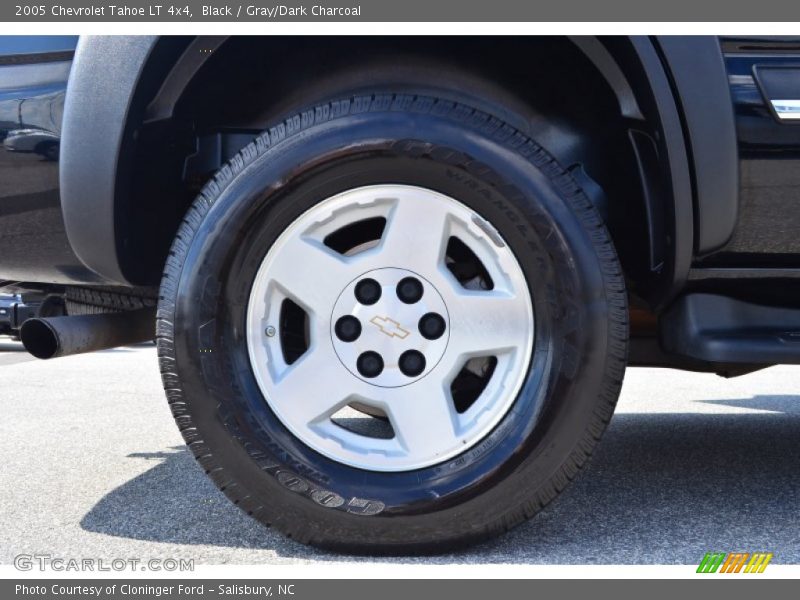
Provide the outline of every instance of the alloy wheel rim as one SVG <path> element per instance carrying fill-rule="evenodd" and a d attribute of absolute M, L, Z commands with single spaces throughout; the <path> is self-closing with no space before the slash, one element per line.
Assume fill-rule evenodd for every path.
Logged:
<path fill-rule="evenodd" d="M 512 251 L 492 225 L 460 201 L 424 187 L 388 184 L 354 188 L 320 202 L 297 218 L 272 244 L 256 274 L 248 303 L 245 334 L 253 373 L 266 402 L 282 424 L 306 445 L 333 460 L 356 468 L 387 472 L 408 471 L 437 464 L 468 450 L 485 437 L 511 409 L 528 372 L 534 340 L 534 315 L 525 275 Z"/>

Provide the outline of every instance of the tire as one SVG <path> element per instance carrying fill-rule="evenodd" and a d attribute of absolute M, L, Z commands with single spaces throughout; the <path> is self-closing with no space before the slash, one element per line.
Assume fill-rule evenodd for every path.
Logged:
<path fill-rule="evenodd" d="M 103 314 L 128 311 L 155 307 L 158 299 L 156 293 L 145 289 L 137 288 L 126 289 L 114 288 L 90 288 L 70 287 L 65 290 L 64 301 L 67 315 L 84 315 Z"/>
<path fill-rule="evenodd" d="M 166 263 L 158 310 L 157 339 L 163 382 L 171 409 L 184 439 L 206 473 L 235 504 L 261 522 L 301 542 L 339 551 L 379 554 L 426 553 L 449 550 L 499 534 L 530 518 L 556 497 L 586 464 L 612 415 L 624 373 L 627 354 L 627 304 L 622 272 L 611 239 L 597 211 L 571 175 L 536 143 L 500 119 L 462 103 L 419 94 L 375 93 L 340 98 L 296 113 L 263 133 L 210 180 L 185 216 Z M 530 347 L 524 368 L 506 372 L 520 375 L 517 392 L 497 403 L 506 407 L 495 424 L 456 453 L 443 451 L 438 461 L 420 453 L 415 468 L 402 468 L 401 459 L 386 451 L 386 465 L 365 452 L 369 468 L 334 458 L 352 451 L 300 437 L 282 412 L 284 406 L 311 404 L 311 393 L 290 398 L 264 392 L 264 370 L 258 348 L 276 343 L 248 330 L 260 304 L 250 296 L 294 232 L 299 223 L 325 204 L 384 185 L 456 201 L 452 207 L 474 212 L 472 235 L 483 237 L 475 252 L 511 253 L 523 277 L 513 296 L 530 304 L 533 325 L 522 343 L 496 358 L 479 400 L 492 383 L 500 364 L 511 364 Z M 506 324 L 500 313 L 463 321 L 447 307 L 448 346 L 473 335 L 489 339 Z M 377 246 L 345 261 L 347 265 L 379 258 L 386 243 L 382 237 Z M 300 360 L 329 345 L 325 337 L 313 338 Z M 485 292 L 485 276 L 479 290 L 437 291 L 465 297 Z M 438 376 L 439 363 L 407 389 Z M 308 273 L 327 287 L 335 273 Z M 328 375 L 328 368 L 308 380 L 309 389 Z M 330 343 L 339 353 L 338 331 L 332 324 Z M 422 210 L 416 232 L 425 231 L 427 211 Z M 333 397 L 344 393 L 339 384 L 327 386 Z M 325 310 L 312 309 L 314 329 Z M 353 386 L 363 386 L 360 373 L 351 373 Z M 403 330 L 389 327 L 388 338 L 401 337 Z M 393 448 L 389 442 L 375 442 L 377 448 Z M 498 276 L 488 290 L 504 285 Z M 289 326 L 281 320 L 279 338 Z"/>

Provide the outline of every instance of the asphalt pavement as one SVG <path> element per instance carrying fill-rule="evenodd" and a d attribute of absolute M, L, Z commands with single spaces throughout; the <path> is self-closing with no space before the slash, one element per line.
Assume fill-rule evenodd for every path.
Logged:
<path fill-rule="evenodd" d="M 656 369 L 629 369 L 615 417 L 589 468 L 556 501 L 533 520 L 498 539 L 462 553 L 435 557 L 400 557 L 381 561 L 441 563 L 606 564 L 697 564 L 707 551 L 773 551 L 775 563 L 800 563 L 800 367 L 776 367 L 734 379 Z M 0 457 L 0 564 L 8 564 L 19 553 L 51 553 L 57 556 L 98 557 L 194 558 L 197 564 L 268 564 L 342 561 L 350 558 L 306 548 L 256 523 L 229 502 L 209 482 L 183 446 L 161 390 L 154 346 L 146 345 L 40 362 L 23 353 L 20 345 L 0 337 Z"/>

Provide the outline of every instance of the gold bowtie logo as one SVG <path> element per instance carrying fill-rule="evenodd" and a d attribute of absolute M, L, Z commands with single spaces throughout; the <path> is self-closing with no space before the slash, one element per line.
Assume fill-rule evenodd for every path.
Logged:
<path fill-rule="evenodd" d="M 402 327 L 400 323 L 388 317 L 383 317 L 375 315 L 370 321 L 370 322 L 378 327 L 382 332 L 390 337 L 397 337 L 404 340 L 411 332 Z"/>

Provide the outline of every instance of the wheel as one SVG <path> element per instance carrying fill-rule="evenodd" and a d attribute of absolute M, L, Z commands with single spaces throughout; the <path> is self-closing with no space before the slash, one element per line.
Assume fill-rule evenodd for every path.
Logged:
<path fill-rule="evenodd" d="M 359 553 L 441 552 L 506 531 L 548 504 L 584 466 L 613 412 L 624 371 L 627 347 L 627 304 L 620 264 L 601 218 L 574 179 L 535 142 L 500 119 L 462 103 L 421 94 L 375 93 L 342 98 L 297 112 L 258 137 L 210 180 L 185 217 L 166 264 L 158 311 L 158 349 L 164 386 L 177 424 L 198 462 L 231 500 L 253 517 L 306 544 Z"/>

